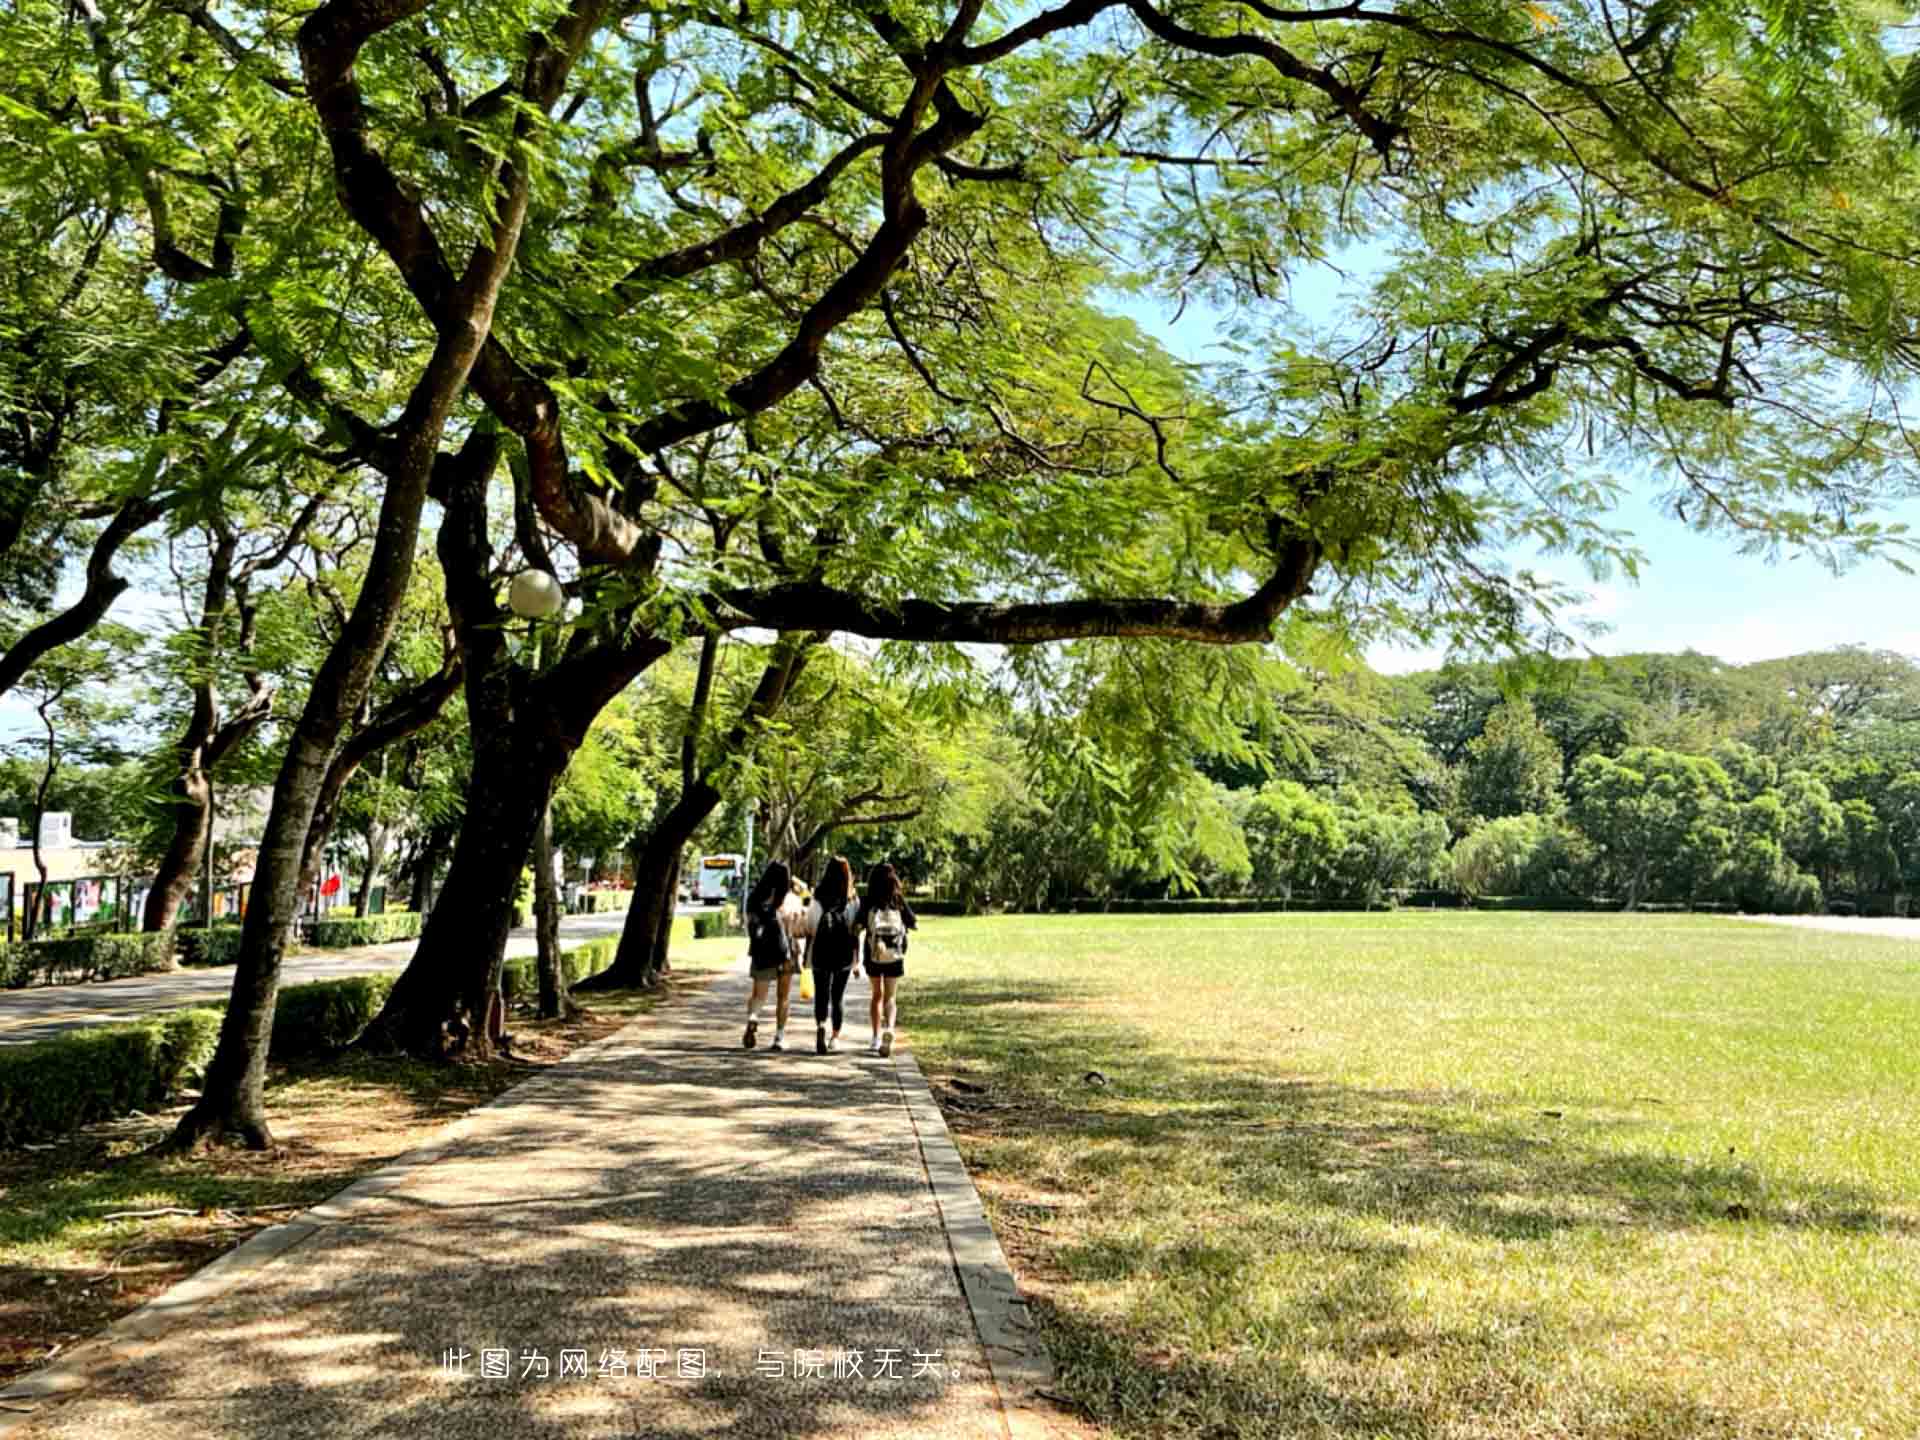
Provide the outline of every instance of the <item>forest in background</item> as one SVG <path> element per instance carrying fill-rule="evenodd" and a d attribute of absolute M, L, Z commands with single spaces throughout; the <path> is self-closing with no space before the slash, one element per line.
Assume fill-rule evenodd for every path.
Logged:
<path fill-rule="evenodd" d="M 1753 911 L 1898 910 L 1920 877 L 1920 665 L 1905 655 L 1853 647 L 1737 666 L 1695 653 L 1449 663 L 1437 670 L 1388 677 L 1356 664 L 1321 670 L 1265 655 L 1199 694 L 1207 677 L 1180 659 L 1085 641 L 980 694 L 897 675 L 885 655 L 824 648 L 781 712 L 714 777 L 727 796 L 693 838 L 692 853 L 743 849 L 748 808 L 757 820 L 756 852 L 790 858 L 806 873 L 829 853 L 896 861 L 918 886 L 960 906 L 1029 909 L 1186 897 L 1377 905 L 1417 892 L 1526 897 L 1538 903 L 1727 905 Z M 671 663 L 652 672 L 603 712 L 555 795 L 554 843 L 612 877 L 674 796 L 693 674 Z M 423 899 L 457 832 L 472 759 L 457 706 L 349 783 L 337 832 L 356 872 Z M 102 731 L 79 760 L 55 770 L 44 808 L 73 812 L 77 835 L 121 841 L 129 865 L 155 864 L 169 837 L 164 753 L 120 756 Z M 16 753 L 0 770 L 0 811 L 32 826 L 45 758 Z M 271 725 L 234 754 L 218 783 L 257 786 L 276 761 Z M 718 698 L 744 705 L 761 655 L 743 642 L 718 665 Z M 141 709 L 119 686 L 122 719 Z"/>

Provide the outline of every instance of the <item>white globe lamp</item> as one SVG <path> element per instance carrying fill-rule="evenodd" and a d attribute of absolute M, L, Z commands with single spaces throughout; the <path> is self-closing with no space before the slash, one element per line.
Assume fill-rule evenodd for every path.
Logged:
<path fill-rule="evenodd" d="M 530 569 L 517 574 L 511 583 L 509 594 L 509 604 L 514 613 L 524 618 L 537 620 L 550 618 L 559 612 L 567 600 L 559 580 L 546 570 Z"/>

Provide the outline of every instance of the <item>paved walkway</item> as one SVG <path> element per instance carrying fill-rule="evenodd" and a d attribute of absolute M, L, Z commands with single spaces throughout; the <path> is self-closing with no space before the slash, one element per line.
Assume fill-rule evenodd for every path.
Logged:
<path fill-rule="evenodd" d="M 185 967 L 177 971 L 95 983 L 0 990 L 0 1045 L 41 1039 L 71 1028 L 136 1019 L 143 1015 L 226 999 L 232 991 L 233 969 L 224 967 Z M 384 945 L 308 953 L 288 960 L 283 967 L 282 985 L 403 970 L 418 943 L 410 940 Z M 624 912 L 562 917 L 562 945 L 572 946 L 593 938 L 619 935 L 626 918 Z M 511 931 L 507 955 L 533 955 L 537 947 L 532 928 Z"/>
<path fill-rule="evenodd" d="M 1881 918 L 1822 915 L 1795 915 L 1791 916 L 1747 916 L 1742 918 L 1778 925 L 1881 938 L 1920 940 L 1920 918 Z"/>
<path fill-rule="evenodd" d="M 255 1240 L 64 1361 L 0 1394 L 3 1440 L 227 1437 L 614 1437 L 1025 1437 L 1049 1434 L 1049 1422 L 1021 1401 L 1046 1380 L 998 1249 L 911 1055 L 811 1054 L 752 1052 L 738 1048 L 745 976 L 733 976 L 581 1053 L 453 1126 L 454 1135 Z M 507 1378 L 482 1378 L 486 1351 L 504 1352 Z M 635 1373 L 648 1351 L 665 1379 Z"/>

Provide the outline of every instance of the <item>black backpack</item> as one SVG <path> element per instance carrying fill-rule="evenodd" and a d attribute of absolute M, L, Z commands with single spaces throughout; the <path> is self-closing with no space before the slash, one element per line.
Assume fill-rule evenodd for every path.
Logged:
<path fill-rule="evenodd" d="M 746 919 L 750 961 L 755 968 L 764 969 L 785 965 L 790 956 L 790 940 L 773 905 L 749 908 Z"/>
<path fill-rule="evenodd" d="M 849 900 L 844 906 L 837 908 L 823 907 L 822 916 L 813 940 L 813 955 L 816 964 L 828 969 L 848 968 L 854 963 L 855 935 L 851 914 L 855 903 Z"/>

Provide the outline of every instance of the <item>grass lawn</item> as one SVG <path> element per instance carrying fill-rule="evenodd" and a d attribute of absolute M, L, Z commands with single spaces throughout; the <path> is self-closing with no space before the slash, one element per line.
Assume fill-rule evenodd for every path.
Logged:
<path fill-rule="evenodd" d="M 1119 1436 L 1568 1437 L 1920 1436 L 1920 946 L 1702 917 L 1438 914 L 929 920 L 911 954 L 901 1018 L 1025 1284 L 1039 1298 L 1063 1393 Z M 863 1002 L 849 1032 L 865 1041 Z"/>
<path fill-rule="evenodd" d="M 438 1065 L 357 1055 L 271 1066 L 267 1102 L 278 1148 L 270 1153 L 220 1152 L 159 1160 L 145 1153 L 183 1109 L 96 1126 L 51 1146 L 0 1152 L 0 1386 L 99 1330 L 269 1224 L 283 1220 L 428 1139 L 447 1122 L 662 1002 L 659 995 L 614 992 L 584 997 L 580 1014 L 566 1022 L 541 1022 L 520 1014 L 511 1021 L 517 1057 L 486 1065 Z M 156 1210 L 187 1212 L 106 1219 L 121 1212 Z"/>

